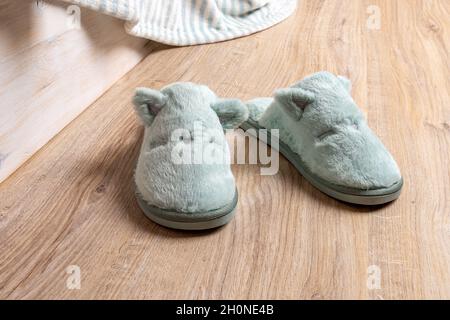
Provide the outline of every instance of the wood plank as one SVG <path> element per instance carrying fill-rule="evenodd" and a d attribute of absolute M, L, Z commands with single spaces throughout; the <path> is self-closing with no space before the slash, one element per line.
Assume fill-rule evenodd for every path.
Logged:
<path fill-rule="evenodd" d="M 81 11 L 82 30 L 67 30 L 66 5 L 48 3 L 37 6 L 35 1 L 18 2 L 9 0 L 2 4 L 0 23 L 6 26 L 1 33 L 0 56 L 0 182 L 4 179 L 102 94 L 115 82 L 139 62 L 152 49 L 145 46 L 148 41 L 129 36 L 125 33 L 122 21 L 85 10 Z M 27 9 L 33 13 L 28 16 Z"/>
<path fill-rule="evenodd" d="M 137 67 L 123 78 L 0 186 L 0 298 L 191 298 L 384 299 L 450 298 L 450 168 L 449 59 L 449 1 L 389 0 L 359 1 L 301 0 L 297 14 L 278 26 L 250 37 L 217 44 L 182 48 L 158 47 Z M 393 204 L 372 208 L 346 205 L 323 195 L 307 183 L 284 158 L 280 158 L 280 172 L 274 176 L 260 176 L 258 165 L 233 165 L 240 194 L 237 216 L 228 226 L 208 232 L 178 232 L 161 227 L 144 218 L 134 199 L 132 177 L 141 142 L 142 130 L 132 110 L 130 99 L 136 86 L 161 87 L 173 81 L 193 81 L 207 84 L 221 96 L 247 98 L 270 95 L 276 88 L 286 86 L 312 72 L 325 69 L 347 75 L 354 81 L 354 97 L 367 115 L 369 123 L 398 160 L 405 179 L 403 195 Z M 66 268 L 75 264 L 81 269 L 81 290 L 68 290 Z M 368 5 L 378 5 L 381 13 L 381 29 L 373 30 L 366 27 Z M 380 288 L 366 286 L 372 270 L 380 272 Z"/>
<path fill-rule="evenodd" d="M 0 41 L 0 57 L 1 61 L 10 56 L 21 52 L 47 40 L 54 38 L 66 32 L 70 32 L 67 26 L 67 19 L 66 8 L 68 4 L 53 0 L 46 1 L 28 0 L 19 1 L 11 0 L 3 0 L 0 4 L 0 34 L 2 41 Z"/>

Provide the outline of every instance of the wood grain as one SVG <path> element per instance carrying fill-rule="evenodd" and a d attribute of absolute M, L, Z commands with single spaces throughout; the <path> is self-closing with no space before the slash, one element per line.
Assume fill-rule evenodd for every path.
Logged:
<path fill-rule="evenodd" d="M 243 39 L 205 46 L 171 48 L 154 44 L 153 52 L 0 186 L 0 297 L 9 299 L 28 298 L 196 298 L 379 299 L 450 298 L 450 141 L 449 74 L 450 5 L 448 1 L 390 0 L 355 1 L 303 0 L 295 16 L 269 30 Z M 147 220 L 137 206 L 133 195 L 132 176 L 141 141 L 142 129 L 133 113 L 130 98 L 136 86 L 160 87 L 174 81 L 193 81 L 207 84 L 221 96 L 247 98 L 270 95 L 273 91 L 318 70 L 328 70 L 348 76 L 354 83 L 353 92 L 355 99 L 367 115 L 369 124 L 393 153 L 403 172 L 405 185 L 402 196 L 390 205 L 373 208 L 346 205 L 323 195 L 302 178 L 285 159 L 280 158 L 280 172 L 274 176 L 260 176 L 258 165 L 233 165 L 240 194 L 237 217 L 225 227 L 210 232 L 179 232 L 163 228 Z M 75 264 L 81 269 L 81 290 L 68 290 L 66 268 Z M 368 5 L 377 5 L 381 13 L 381 30 L 367 29 Z M 382 285 L 377 289 L 367 286 L 369 266 L 379 267 Z"/>
<path fill-rule="evenodd" d="M 128 36 L 123 27 L 123 21 L 85 10 L 81 10 L 81 29 L 71 29 L 66 25 L 69 17 L 66 11 L 67 4 L 57 1 L 23 1 L 3 0 L 0 5 L 0 182 L 10 174 L 102 94 L 113 84 L 145 57 L 150 51 L 146 45 L 149 41 Z"/>

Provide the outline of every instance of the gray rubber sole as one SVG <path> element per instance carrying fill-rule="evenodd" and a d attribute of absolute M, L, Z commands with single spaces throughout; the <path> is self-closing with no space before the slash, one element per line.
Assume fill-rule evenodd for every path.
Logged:
<path fill-rule="evenodd" d="M 144 213 L 149 219 L 156 223 L 169 228 L 183 230 L 204 230 L 216 228 L 224 225 L 231 221 L 234 216 L 236 210 L 238 199 L 238 192 L 236 191 L 233 201 L 228 205 L 219 209 L 206 212 L 192 213 L 188 213 L 162 209 L 155 206 L 150 205 L 143 199 L 137 190 L 136 193 L 137 202 Z"/>
<path fill-rule="evenodd" d="M 353 204 L 368 205 L 379 205 L 387 203 L 397 199 L 400 195 L 403 184 L 403 179 L 392 186 L 392 187 L 368 190 L 355 189 L 336 185 L 328 182 L 317 176 L 310 171 L 302 160 L 299 155 L 292 151 L 286 144 L 279 140 L 279 152 L 291 162 L 295 167 L 311 184 L 324 193 L 336 199 Z M 258 137 L 258 129 L 265 129 L 257 124 L 256 122 L 249 120 L 240 126 L 243 130 L 254 129 L 256 130 L 256 138 L 260 139 L 264 142 L 269 145 L 271 140 L 269 130 L 267 133 L 267 140 L 263 137 Z"/>

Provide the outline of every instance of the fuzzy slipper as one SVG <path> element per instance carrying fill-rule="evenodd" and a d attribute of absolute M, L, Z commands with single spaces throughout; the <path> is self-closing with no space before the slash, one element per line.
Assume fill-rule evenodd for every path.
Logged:
<path fill-rule="evenodd" d="M 361 112 L 351 97 L 351 83 L 347 78 L 326 72 L 319 72 L 304 79 L 291 87 L 277 91 L 274 98 L 263 98 L 252 100 L 247 104 L 250 114 L 248 120 L 240 126 L 244 129 L 279 129 L 279 150 L 311 184 L 330 196 L 346 202 L 367 205 L 377 205 L 392 201 L 399 197 L 403 182 L 399 169 L 394 159 L 381 142 L 368 126 Z M 266 142 L 271 143 L 269 138 Z M 255 132 L 259 130 L 249 130 Z"/>
<path fill-rule="evenodd" d="M 161 225 L 175 229 L 194 230 L 210 229 L 226 224 L 233 217 L 237 204 L 238 196 L 233 175 L 230 168 L 230 155 L 223 129 L 238 127 L 248 116 L 248 111 L 245 105 L 238 100 L 226 99 L 219 99 L 208 87 L 191 83 L 174 83 L 159 91 L 146 88 L 138 88 L 133 101 L 137 112 L 145 127 L 144 137 L 135 173 L 136 195 L 140 206 L 148 218 Z"/>

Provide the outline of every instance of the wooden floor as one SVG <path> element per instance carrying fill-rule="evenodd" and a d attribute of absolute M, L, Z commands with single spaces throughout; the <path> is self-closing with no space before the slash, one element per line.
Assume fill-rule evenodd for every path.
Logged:
<path fill-rule="evenodd" d="M 449 99 L 450 1 L 380 0 L 360 1 L 302 0 L 296 15 L 272 29 L 243 39 L 205 46 L 170 48 L 155 43 L 149 56 L 0 186 L 0 298 L 210 298 L 367 299 L 450 298 L 450 114 Z M 405 180 L 405 187 L 399 200 L 387 206 L 372 209 L 340 203 L 322 194 L 305 181 L 285 159 L 281 158 L 279 175 L 260 177 L 258 164 L 233 166 L 240 194 L 237 216 L 229 225 L 211 232 L 179 232 L 163 228 L 147 220 L 138 208 L 133 195 L 132 176 L 143 132 L 132 110 L 130 99 L 136 86 L 160 87 L 175 81 L 193 81 L 207 84 L 221 96 L 247 98 L 267 95 L 319 69 L 347 75 L 354 83 L 354 98 L 367 115 L 369 123 L 398 160 Z M 67 267 L 80 266 L 81 288 L 72 290 L 67 287 Z M 370 5 L 380 8 L 381 29 L 367 28 L 367 20 L 373 10 Z"/>

